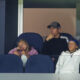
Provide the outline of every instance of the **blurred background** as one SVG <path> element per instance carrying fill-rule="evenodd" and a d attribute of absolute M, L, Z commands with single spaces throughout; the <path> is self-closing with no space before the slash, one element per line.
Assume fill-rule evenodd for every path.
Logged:
<path fill-rule="evenodd" d="M 18 35 L 19 36 L 21 33 L 26 32 L 35 32 L 41 34 L 41 35 L 43 38 L 49 34 L 49 29 L 48 31 L 47 27 L 50 23 L 54 21 L 58 21 L 61 25 L 62 27 L 62 31 L 68 33 L 69 33 L 75 37 L 79 40 L 80 40 L 80 0 L 0 0 L 0 54 L 4 54 L 3 53 L 7 54 L 7 53 L 12 47 Z"/>

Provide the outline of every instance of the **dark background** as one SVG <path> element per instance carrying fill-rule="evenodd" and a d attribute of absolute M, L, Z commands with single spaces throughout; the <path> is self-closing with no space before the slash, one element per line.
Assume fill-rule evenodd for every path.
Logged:
<path fill-rule="evenodd" d="M 76 8 L 76 1 L 78 0 L 24 0 L 24 8 Z"/>
<path fill-rule="evenodd" d="M 13 47 L 13 43 L 14 43 L 17 37 L 18 27 L 18 0 L 6 0 L 6 8 L 5 13 L 6 11 L 5 16 L 5 53 L 6 53 Z"/>
<path fill-rule="evenodd" d="M 4 44 L 5 40 L 5 0 L 0 0 L 0 54 L 3 54 L 4 53 L 4 49 L 5 43 Z"/>
<path fill-rule="evenodd" d="M 8 51 L 12 48 L 13 44 L 15 41 L 17 37 L 17 33 L 18 27 L 17 28 L 18 24 L 18 1 L 16 0 L 0 0 L 0 54 L 4 54 L 5 53 L 6 55 Z"/>

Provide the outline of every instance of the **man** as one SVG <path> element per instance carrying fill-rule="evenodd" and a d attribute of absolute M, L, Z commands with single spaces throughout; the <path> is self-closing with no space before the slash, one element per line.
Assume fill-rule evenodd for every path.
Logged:
<path fill-rule="evenodd" d="M 66 51 L 68 48 L 67 42 L 71 39 L 73 39 L 73 37 L 69 34 L 65 33 L 61 33 L 61 25 L 57 22 L 52 22 L 48 27 L 48 28 L 50 31 L 50 33 L 47 37 L 44 43 L 43 49 L 42 52 L 43 54 L 48 55 L 54 60 L 55 64 L 56 64 L 58 57 L 61 53 L 62 51 Z"/>
<path fill-rule="evenodd" d="M 67 51 L 63 51 L 60 56 L 57 63 L 56 68 L 56 73 L 58 74 L 69 73 L 73 73 L 71 74 L 75 73 L 79 73 L 79 69 L 80 59 L 80 53 L 79 44 L 77 40 L 75 38 L 74 40 L 70 40 L 68 44 L 68 50 Z"/>
<path fill-rule="evenodd" d="M 50 29 L 50 34 L 47 36 L 46 41 L 48 41 L 52 39 L 53 38 L 57 38 L 66 39 L 67 42 L 72 39 L 74 38 L 69 34 L 67 33 L 61 33 L 61 27 L 60 23 L 56 22 L 52 22 L 49 26 L 48 24 L 48 29 Z"/>

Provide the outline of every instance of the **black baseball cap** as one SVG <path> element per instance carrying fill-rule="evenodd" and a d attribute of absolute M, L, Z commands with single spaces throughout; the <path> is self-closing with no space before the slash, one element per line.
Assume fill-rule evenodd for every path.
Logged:
<path fill-rule="evenodd" d="M 49 26 L 48 24 L 48 28 L 52 28 L 50 27 L 56 28 L 60 28 L 61 27 L 60 23 L 55 21 L 56 22 L 52 22 Z"/>

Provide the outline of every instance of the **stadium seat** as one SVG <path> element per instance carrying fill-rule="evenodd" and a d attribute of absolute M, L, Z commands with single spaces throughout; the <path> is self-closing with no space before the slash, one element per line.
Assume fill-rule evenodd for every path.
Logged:
<path fill-rule="evenodd" d="M 42 55 L 38 54 L 40 55 L 34 55 L 29 58 L 26 64 L 25 74 L 26 73 L 53 73 L 54 71 L 54 65 L 50 57 L 46 55 Z"/>
<path fill-rule="evenodd" d="M 41 52 L 43 44 L 43 38 L 37 33 L 25 33 L 21 34 L 17 39 L 17 43 L 20 39 L 22 39 L 26 40 L 29 44 L 29 45 L 33 47 L 39 52 Z"/>
<path fill-rule="evenodd" d="M 22 63 L 19 57 L 15 55 L 0 55 L 0 73 L 22 73 L 23 72 L 23 68 Z"/>

